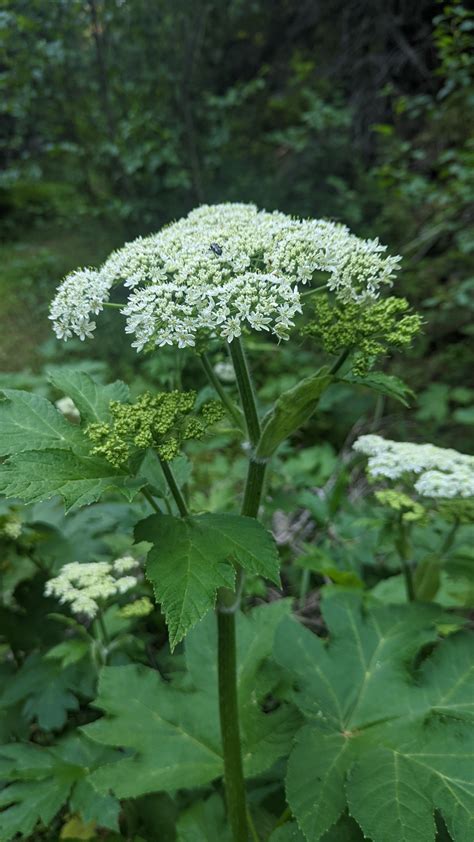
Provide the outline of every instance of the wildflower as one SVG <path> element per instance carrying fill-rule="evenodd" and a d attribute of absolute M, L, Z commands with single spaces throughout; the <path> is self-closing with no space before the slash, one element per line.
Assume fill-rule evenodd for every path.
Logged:
<path fill-rule="evenodd" d="M 63 604 L 69 604 L 73 614 L 83 614 L 92 620 L 100 610 L 100 604 L 115 596 L 123 594 L 135 587 L 138 581 L 137 575 L 130 575 L 122 576 L 121 574 L 138 567 L 138 562 L 130 556 L 126 556 L 111 562 L 100 562 L 84 563 L 74 562 L 64 565 L 58 576 L 48 581 L 45 587 L 45 595 L 54 596 Z"/>
<path fill-rule="evenodd" d="M 382 287 L 391 284 L 401 258 L 385 255 L 386 248 L 376 240 L 364 240 L 355 236 L 343 225 L 322 220 L 301 220 L 276 212 L 259 211 L 253 204 L 230 203 L 198 207 L 186 217 L 145 238 L 140 237 L 112 254 L 99 270 L 83 269 L 68 275 L 59 287 L 51 306 L 50 316 L 57 336 L 66 340 L 74 334 L 84 339 L 96 329 L 92 316 L 97 315 L 108 301 L 112 287 L 121 283 L 130 293 L 122 312 L 126 317 L 125 331 L 133 336 L 132 346 L 139 350 L 173 344 L 183 348 L 195 346 L 199 335 L 218 336 L 230 342 L 239 337 L 244 328 L 274 333 L 279 339 L 287 339 L 295 317 L 301 310 L 299 286 L 309 283 L 317 271 L 328 273 L 327 287 L 340 301 L 360 303 L 377 298 Z"/>
<path fill-rule="evenodd" d="M 392 441 L 376 435 L 366 435 L 359 438 L 354 445 L 355 450 L 368 456 L 368 473 L 372 478 L 383 477 L 393 480 L 408 477 L 412 474 L 419 475 L 414 483 L 414 489 L 421 497 L 441 498 L 474 497 L 474 456 L 460 453 L 453 449 L 440 448 L 430 444 L 420 444 Z"/>

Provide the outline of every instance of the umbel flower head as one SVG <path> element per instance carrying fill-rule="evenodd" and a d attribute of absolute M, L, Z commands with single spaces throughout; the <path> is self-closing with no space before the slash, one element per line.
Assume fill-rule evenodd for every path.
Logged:
<path fill-rule="evenodd" d="M 76 614 L 83 614 L 92 620 L 97 614 L 101 603 L 126 592 L 135 587 L 138 581 L 137 575 L 139 564 L 133 556 L 124 556 L 111 563 L 107 562 L 99 562 L 85 563 L 73 562 L 63 566 L 59 575 L 46 583 L 45 590 L 45 595 L 57 597 L 61 603 L 70 605 L 71 611 Z"/>
<path fill-rule="evenodd" d="M 244 327 L 270 332 L 282 339 L 287 339 L 295 316 L 301 309 L 299 285 L 309 283 L 316 272 L 328 272 L 327 288 L 341 300 L 359 302 L 376 298 L 382 286 L 391 284 L 400 259 L 385 254 L 386 248 L 376 240 L 364 240 L 355 236 L 343 225 L 323 220 L 296 219 L 279 212 L 260 211 L 252 204 L 229 203 L 199 207 L 183 218 L 148 237 L 136 239 L 111 255 L 98 271 L 88 268 L 73 272 L 63 280 L 52 303 L 50 315 L 57 337 L 66 340 L 75 334 L 82 339 L 92 336 L 96 325 L 93 317 L 101 311 L 115 285 L 122 284 L 131 291 L 122 312 L 126 317 L 125 331 L 134 336 L 132 344 L 137 350 L 167 345 L 194 346 L 198 335 L 217 336 L 230 341 L 241 334 Z"/>
<path fill-rule="evenodd" d="M 418 476 L 413 487 L 420 496 L 436 498 L 474 497 L 474 456 L 460 453 L 453 449 L 440 448 L 430 444 L 420 444 L 392 441 L 376 435 L 366 435 L 358 438 L 354 445 L 355 450 L 369 457 L 367 469 L 369 476 L 373 478 L 384 477 L 390 479 L 408 478 L 413 474 Z"/>

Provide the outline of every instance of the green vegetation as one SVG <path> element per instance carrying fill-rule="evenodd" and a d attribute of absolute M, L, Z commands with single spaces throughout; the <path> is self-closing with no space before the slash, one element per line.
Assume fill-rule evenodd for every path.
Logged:
<path fill-rule="evenodd" d="M 255 0 L 174 0 L 4 0 L 1 11 L 3 125 L 0 152 L 0 842 L 422 842 L 472 842 L 474 837 L 473 652 L 474 564 L 474 225 L 474 16 L 467 3 L 361 4 L 354 0 L 313 3 Z"/>

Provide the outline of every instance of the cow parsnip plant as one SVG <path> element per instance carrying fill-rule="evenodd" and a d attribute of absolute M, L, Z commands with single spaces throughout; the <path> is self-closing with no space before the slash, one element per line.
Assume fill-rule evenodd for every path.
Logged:
<path fill-rule="evenodd" d="M 279 600 L 242 612 L 246 577 L 262 577 L 278 587 L 280 562 L 276 542 L 261 522 L 267 467 L 279 448 L 309 420 L 325 391 L 337 382 L 354 389 L 361 386 L 406 403 L 411 393 L 402 381 L 373 368 L 391 348 L 407 348 L 421 324 L 404 299 L 380 297 L 392 284 L 399 260 L 377 241 L 360 240 L 341 225 L 259 211 L 252 205 L 203 206 L 155 235 L 133 241 L 111 256 L 101 268 L 75 271 L 62 282 L 50 309 L 54 330 L 62 338 L 93 336 L 96 316 L 108 305 L 119 310 L 136 351 L 152 353 L 169 344 L 198 355 L 217 399 L 200 404 L 194 391 L 148 392 L 133 400 L 123 382 L 101 386 L 84 372 L 65 370 L 53 373 L 51 384 L 69 400 L 69 418 L 42 396 L 6 389 L 0 406 L 1 440 L 0 492 L 33 505 L 60 495 L 72 517 L 110 493 L 148 511 L 134 527 L 136 548 L 105 562 L 69 561 L 46 572 L 46 594 L 71 608 L 69 621 L 83 646 L 58 648 L 51 659 L 68 665 L 61 678 L 62 711 L 77 707 L 78 674 L 92 660 L 99 684 L 84 691 L 103 715 L 83 729 L 78 743 L 60 740 L 54 748 L 10 746 L 0 750 L 0 776 L 7 782 L 0 792 L 0 840 L 30 834 L 38 821 L 50 823 L 65 801 L 81 821 L 117 830 L 119 803 L 161 792 L 164 815 L 170 814 L 166 797 L 200 788 L 197 800 L 183 796 L 180 816 L 169 818 L 174 840 L 189 840 L 355 842 L 363 836 L 377 842 L 435 842 L 435 809 L 440 812 L 454 842 L 470 842 L 474 825 L 474 797 L 470 788 L 473 685 L 468 632 L 457 631 L 461 623 L 437 607 L 413 604 L 392 608 L 340 591 L 324 601 L 329 640 L 324 642 L 291 619 L 291 601 Z M 186 461 L 190 441 L 207 440 L 224 425 L 246 456 L 247 474 L 239 513 L 196 511 L 188 495 Z M 304 333 L 328 355 L 328 364 L 281 393 L 262 418 L 244 347 L 246 334 L 253 331 L 274 335 L 274 342 L 298 340 L 304 328 Z M 113 623 L 132 623 L 149 614 L 150 602 L 135 559 L 146 551 L 146 577 L 165 616 L 172 650 L 185 639 L 183 659 L 167 681 L 153 669 L 114 656 L 132 644 Z M 210 342 L 228 347 L 232 369 L 220 380 L 207 355 Z M 270 811 L 265 799 L 278 789 L 284 761 L 289 755 L 285 801 Z M 467 496 L 454 487 L 443 464 L 438 497 Z M 211 787 L 224 781 L 225 808 Z M 118 285 L 128 293 L 125 304 L 113 300 Z M 410 511 L 396 489 L 402 518 Z M 235 379 L 239 401 L 225 384 Z M 91 658 L 98 640 L 102 658 Z M 11 517 L 5 528 L 18 534 Z"/>

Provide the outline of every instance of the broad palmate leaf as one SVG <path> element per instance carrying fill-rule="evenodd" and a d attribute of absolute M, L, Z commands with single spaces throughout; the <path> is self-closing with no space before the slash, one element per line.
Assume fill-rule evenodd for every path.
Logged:
<path fill-rule="evenodd" d="M 117 470 L 102 459 L 79 455 L 67 450 L 43 450 L 19 453 L 0 466 L 0 492 L 7 497 L 17 497 L 28 503 L 41 502 L 55 496 L 62 496 L 67 512 L 97 501 L 107 490 L 116 489 L 131 500 L 145 481 L 128 475 Z"/>
<path fill-rule="evenodd" d="M 50 374 L 49 378 L 52 385 L 61 392 L 71 398 L 79 411 L 81 418 L 81 422 L 94 423 L 110 420 L 109 408 L 110 401 L 125 402 L 129 400 L 129 387 L 120 380 L 107 385 L 102 385 L 98 383 L 85 372 L 68 370 L 63 370 Z"/>
<path fill-rule="evenodd" d="M 104 711 L 104 717 L 84 728 L 87 736 L 100 743 L 129 750 L 123 759 L 109 766 L 103 766 L 92 775 L 92 781 L 100 792 L 112 791 L 120 798 L 135 797 L 148 793 L 205 785 L 223 773 L 215 666 L 216 658 L 215 617 L 210 616 L 188 636 L 186 656 L 189 672 L 184 682 L 167 682 L 154 670 L 139 666 L 107 667 L 102 670 L 99 685 L 99 694 L 95 704 Z M 290 704 L 282 704 L 274 711 L 266 713 L 262 707 L 263 700 L 280 678 L 280 670 L 274 668 L 272 679 L 266 671 L 271 654 L 275 629 L 289 610 L 288 602 L 283 601 L 255 609 L 249 617 L 240 615 L 237 626 L 239 693 L 245 772 L 251 776 L 265 770 L 289 750 L 292 738 L 301 720 Z"/>
<path fill-rule="evenodd" d="M 318 842 L 347 807 L 372 842 L 435 842 L 434 810 L 439 808 L 454 842 L 470 842 L 474 837 L 474 756 L 473 735 L 474 688 L 473 637 L 464 631 L 437 643 L 436 625 L 440 615 L 436 608 L 425 606 L 382 606 L 365 609 L 360 598 L 348 594 L 325 599 L 324 614 L 330 634 L 327 644 L 293 620 L 284 620 L 278 630 L 275 645 L 276 659 L 295 677 L 295 700 L 308 721 L 297 737 L 289 761 L 287 777 L 287 797 L 293 813 L 308 842 Z M 434 652 L 415 668 L 416 659 L 427 644 L 435 645 Z"/>
<path fill-rule="evenodd" d="M 153 585 L 156 598 L 162 606 L 168 626 L 170 642 L 172 648 L 184 637 L 189 629 L 204 616 L 215 603 L 217 588 L 234 586 L 235 572 L 232 562 L 236 562 L 248 572 L 266 577 L 275 583 L 279 583 L 279 560 L 274 540 L 268 531 L 254 519 L 230 514 L 204 514 L 180 519 L 169 515 L 153 515 L 137 525 L 135 535 L 137 541 L 149 541 L 153 546 L 148 555 L 146 574 Z"/>
<path fill-rule="evenodd" d="M 101 795 L 94 791 L 88 780 L 90 770 L 98 767 L 101 762 L 112 759 L 113 754 L 98 747 L 81 737 L 74 736 L 63 740 L 60 744 L 50 748 L 20 743 L 0 746 L 0 777 L 5 784 L 0 793 L 0 842 L 7 842 L 18 834 L 29 837 L 40 821 L 46 828 L 64 804 L 69 802 L 70 808 L 81 815 L 85 822 L 95 821 L 101 827 L 118 830 L 119 802 L 109 794 Z"/>

